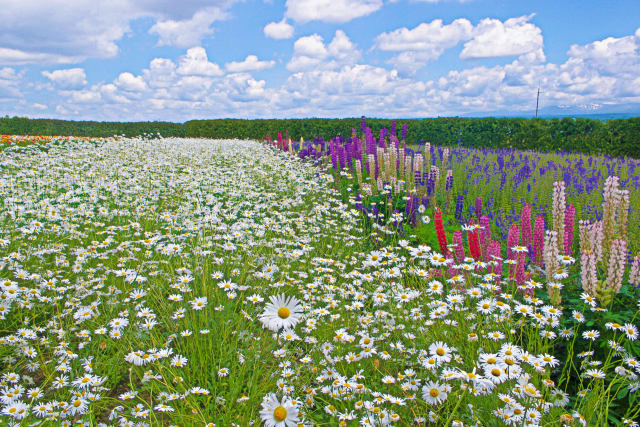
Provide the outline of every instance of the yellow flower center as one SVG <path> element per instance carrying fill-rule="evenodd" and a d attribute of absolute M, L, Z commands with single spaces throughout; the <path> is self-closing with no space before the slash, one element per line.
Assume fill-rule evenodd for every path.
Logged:
<path fill-rule="evenodd" d="M 289 317 L 290 316 L 290 312 L 289 308 L 285 307 L 280 307 L 282 308 L 279 308 L 277 313 L 280 318 L 285 319 Z"/>
<path fill-rule="evenodd" d="M 439 348 L 436 350 L 436 354 L 442 357 L 443 356 L 445 355 L 445 350 L 443 348 Z"/>
<path fill-rule="evenodd" d="M 276 421 L 280 422 L 285 420 L 287 416 L 287 410 L 283 406 L 279 406 L 275 408 L 273 412 L 273 416 Z"/>
<path fill-rule="evenodd" d="M 432 397 L 436 398 L 439 394 L 439 390 L 436 388 L 432 388 L 429 393 L 431 396 Z"/>
<path fill-rule="evenodd" d="M 497 368 L 493 368 L 495 369 L 492 369 L 491 374 L 496 377 L 501 375 L 501 371 Z"/>

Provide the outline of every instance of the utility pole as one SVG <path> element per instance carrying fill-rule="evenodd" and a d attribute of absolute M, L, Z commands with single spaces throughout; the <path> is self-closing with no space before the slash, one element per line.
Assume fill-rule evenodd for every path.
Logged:
<path fill-rule="evenodd" d="M 538 114 L 539 100 L 540 91 L 540 87 L 539 85 L 537 93 L 536 108 L 536 115 L 535 113 L 536 118 L 538 118 Z"/>

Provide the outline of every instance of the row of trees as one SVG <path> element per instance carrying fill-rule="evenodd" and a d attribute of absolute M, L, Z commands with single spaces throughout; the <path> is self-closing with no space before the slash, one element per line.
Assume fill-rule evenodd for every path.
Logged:
<path fill-rule="evenodd" d="M 603 121 L 580 118 L 544 119 L 500 118 L 454 118 L 415 119 L 397 120 L 398 135 L 403 123 L 408 123 L 407 144 L 415 144 L 425 140 L 440 145 L 458 145 L 481 148 L 515 148 L 548 151 L 560 150 L 640 158 L 640 118 L 620 119 Z M 308 119 L 272 119 L 244 120 L 238 119 L 192 120 L 183 124 L 166 122 L 115 122 L 69 121 L 44 119 L 10 118 L 0 118 L 0 134 L 45 135 L 109 136 L 116 135 L 136 136 L 151 133 L 165 136 L 254 139 L 262 139 L 267 134 L 274 136 L 278 133 L 287 131 L 293 139 L 320 137 L 327 139 L 339 135 L 350 136 L 353 128 L 360 132 L 361 118 L 335 119 L 312 118 Z M 390 130 L 392 121 L 387 119 L 367 119 L 365 123 L 377 133 L 382 126 Z"/>

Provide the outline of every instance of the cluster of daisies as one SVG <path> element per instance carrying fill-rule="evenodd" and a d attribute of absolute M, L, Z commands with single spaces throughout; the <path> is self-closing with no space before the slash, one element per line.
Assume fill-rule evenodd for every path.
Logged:
<path fill-rule="evenodd" d="M 331 178 L 295 157 L 250 141 L 104 139 L 68 141 L 56 146 L 11 147 L 0 153 L 0 344 L 2 371 L 0 378 L 0 415 L 3 425 L 71 425 L 76 423 L 122 426 L 169 425 L 261 425 L 282 427 L 316 425 L 587 425 L 593 401 L 612 393 L 629 396 L 640 390 L 640 362 L 633 351 L 639 331 L 635 323 L 586 324 L 588 313 L 602 308 L 588 295 L 572 308 L 547 305 L 535 293 L 543 284 L 533 279 L 520 287 L 495 272 L 492 264 L 465 259 L 455 264 L 416 239 L 386 238 L 387 246 L 366 231 L 360 212 L 331 187 Z M 580 341 L 607 349 L 607 359 L 597 359 L 595 351 L 586 351 L 569 360 L 553 351 L 559 343 Z M 568 394 L 568 379 L 580 378 L 578 394 Z M 638 411 L 632 405 L 624 422 L 632 426 Z M 614 339 L 604 341 L 600 336 L 613 331 Z"/>

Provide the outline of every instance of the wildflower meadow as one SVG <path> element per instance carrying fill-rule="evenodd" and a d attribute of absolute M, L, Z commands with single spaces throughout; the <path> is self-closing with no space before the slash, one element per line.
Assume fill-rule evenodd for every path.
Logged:
<path fill-rule="evenodd" d="M 472 149 L 405 144 L 406 129 L 370 130 L 364 122 L 349 138 L 292 140 L 283 135 L 263 141 L 160 138 L 2 138 L 0 149 L 0 422 L 4 425 L 196 426 L 427 426 L 575 426 L 636 425 L 640 415 L 640 242 L 639 159 L 571 154 Z"/>

